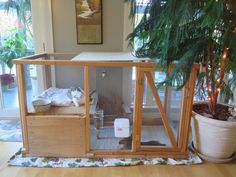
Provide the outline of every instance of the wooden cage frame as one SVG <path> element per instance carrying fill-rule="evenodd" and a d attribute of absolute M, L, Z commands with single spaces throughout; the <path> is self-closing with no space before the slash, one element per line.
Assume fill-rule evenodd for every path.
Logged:
<path fill-rule="evenodd" d="M 106 61 L 80 61 L 68 60 L 77 54 L 59 54 L 55 53 L 53 54 L 43 53 L 45 54 L 34 55 L 14 60 L 14 64 L 16 64 L 18 87 L 20 109 L 23 138 L 23 153 L 28 156 L 33 155 L 29 146 L 29 133 L 27 119 L 32 118 L 45 118 L 47 119 L 60 118 L 64 119 L 68 117 L 72 119 L 74 118 L 78 118 L 78 116 L 54 115 L 30 115 L 27 111 L 24 78 L 24 70 L 23 65 L 27 64 L 40 65 L 75 65 L 84 67 L 84 83 L 86 99 L 85 106 L 86 106 L 85 119 L 85 130 L 84 135 L 85 145 L 84 150 L 70 155 L 65 155 L 58 153 L 54 154 L 46 151 L 42 154 L 35 154 L 41 156 L 58 156 L 79 157 L 83 156 L 106 157 L 138 157 L 142 156 L 155 157 L 167 157 L 182 158 L 187 156 L 190 126 L 190 122 L 194 92 L 195 83 L 197 72 L 199 68 L 199 64 L 194 64 L 191 71 L 190 77 L 183 89 L 182 96 L 182 106 L 178 138 L 176 141 L 167 118 L 164 107 L 161 102 L 155 86 L 152 73 L 155 69 L 155 62 L 122 62 L 114 61 L 110 62 Z M 90 114 L 89 93 L 90 89 L 89 72 L 89 67 L 99 67 L 97 66 L 108 67 L 136 67 L 136 81 L 133 124 L 132 150 L 90 150 Z M 146 76 L 149 85 L 152 90 L 155 100 L 162 118 L 163 123 L 167 134 L 170 140 L 172 147 L 157 147 L 153 146 L 143 147 L 140 144 L 141 139 L 142 109 L 142 105 L 144 86 L 144 77 Z M 61 60 L 53 60 L 58 57 L 59 58 L 68 58 Z"/>

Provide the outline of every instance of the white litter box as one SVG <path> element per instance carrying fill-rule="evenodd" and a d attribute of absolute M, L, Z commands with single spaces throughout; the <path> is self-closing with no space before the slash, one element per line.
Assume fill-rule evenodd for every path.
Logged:
<path fill-rule="evenodd" d="M 114 124 L 115 137 L 122 138 L 129 137 L 130 133 L 130 126 L 129 119 L 125 118 L 117 118 L 119 119 L 115 119 Z"/>

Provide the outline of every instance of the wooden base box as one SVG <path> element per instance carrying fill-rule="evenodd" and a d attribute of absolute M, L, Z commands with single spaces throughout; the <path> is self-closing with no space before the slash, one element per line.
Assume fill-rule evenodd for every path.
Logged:
<path fill-rule="evenodd" d="M 59 157 L 77 157 L 85 155 L 85 118 L 71 118 L 68 116 L 65 118 L 47 118 L 46 116 L 42 116 L 32 117 L 28 116 L 27 119 L 28 128 L 29 156 L 36 156 Z"/>

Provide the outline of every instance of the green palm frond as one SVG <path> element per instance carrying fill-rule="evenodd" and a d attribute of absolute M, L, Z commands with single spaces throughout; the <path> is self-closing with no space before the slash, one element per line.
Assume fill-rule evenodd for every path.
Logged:
<path fill-rule="evenodd" d="M 151 4 L 147 5 L 140 23 L 136 26 L 132 33 L 128 35 L 129 44 L 134 47 L 135 45 L 135 54 L 139 57 L 149 57 L 154 59 L 158 59 L 158 67 L 164 67 L 164 71 L 167 71 L 171 63 L 176 63 L 176 66 L 168 76 L 161 84 L 166 84 L 173 85 L 177 88 L 182 88 L 189 78 L 191 68 L 194 63 L 201 63 L 206 67 L 208 67 L 209 73 L 208 75 L 200 73 L 197 87 L 206 91 L 206 81 L 203 77 L 209 77 L 209 85 L 216 92 L 218 85 L 218 77 L 229 77 L 229 82 L 221 82 L 221 92 L 225 92 L 228 97 L 232 98 L 232 90 L 236 85 L 236 11 L 234 8 L 234 0 L 162 0 L 152 0 Z M 136 13 L 140 7 L 137 4 L 136 0 L 125 0 L 131 4 L 130 18 L 135 18 Z M 222 59 L 223 53 L 227 48 L 227 59 Z M 199 91 L 203 98 L 208 95 L 203 91 Z M 223 69 L 224 72 L 223 76 L 221 70 Z"/>

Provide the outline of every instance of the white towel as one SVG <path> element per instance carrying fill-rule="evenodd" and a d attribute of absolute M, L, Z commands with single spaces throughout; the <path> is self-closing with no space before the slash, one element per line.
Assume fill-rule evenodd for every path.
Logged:
<path fill-rule="evenodd" d="M 71 100 L 70 95 L 71 90 L 69 89 L 64 89 L 52 87 L 46 90 L 41 94 L 37 97 L 39 98 L 43 98 L 51 100 L 52 104 L 52 105 L 57 106 L 71 106 L 72 102 L 72 98 Z"/>

